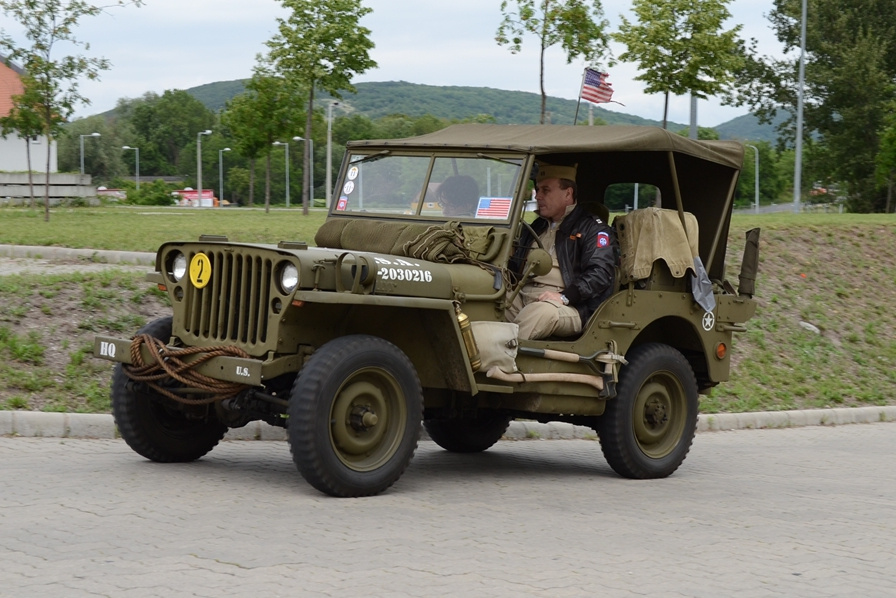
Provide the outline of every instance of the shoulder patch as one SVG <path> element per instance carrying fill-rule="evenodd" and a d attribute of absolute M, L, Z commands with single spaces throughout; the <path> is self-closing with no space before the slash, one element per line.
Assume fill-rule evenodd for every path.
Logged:
<path fill-rule="evenodd" d="M 606 247 L 610 245 L 610 235 L 606 232 L 598 232 L 596 243 L 597 247 Z"/>

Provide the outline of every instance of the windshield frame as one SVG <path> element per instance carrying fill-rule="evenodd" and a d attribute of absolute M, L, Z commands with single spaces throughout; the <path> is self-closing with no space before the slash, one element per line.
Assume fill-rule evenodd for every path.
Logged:
<path fill-rule="evenodd" d="M 458 150 L 420 151 L 367 146 L 351 148 L 345 153 L 328 210 L 328 217 L 368 218 L 439 223 L 452 221 L 471 224 L 508 226 L 516 222 L 526 203 L 531 156 L 525 153 L 502 151 L 491 151 L 487 153 Z M 362 167 L 391 159 L 418 159 L 427 162 L 424 173 L 414 173 L 413 178 L 420 177 L 420 184 L 406 200 L 407 210 L 388 209 L 372 211 L 363 209 L 350 210 L 350 197 L 355 188 L 354 181 L 361 178 L 355 166 Z M 489 170 L 487 188 L 480 191 L 476 214 L 449 214 L 436 207 L 433 193 L 444 180 L 444 161 L 452 161 L 455 173 L 459 172 L 457 164 L 464 161 L 479 168 L 486 163 L 492 167 L 514 169 L 513 180 L 499 185 L 498 193 L 491 195 L 491 174 Z M 500 210 L 484 211 L 487 200 L 499 199 Z M 507 207 L 503 205 L 504 200 L 509 200 Z M 481 214 L 498 214 L 486 216 Z"/>

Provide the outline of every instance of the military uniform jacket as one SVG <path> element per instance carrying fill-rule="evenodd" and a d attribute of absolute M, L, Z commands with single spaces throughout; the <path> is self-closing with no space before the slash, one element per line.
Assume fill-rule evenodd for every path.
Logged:
<path fill-rule="evenodd" d="M 576 207 L 560 222 L 556 236 L 555 249 L 559 266 L 565 287 L 563 293 L 578 312 L 584 325 L 600 304 L 612 294 L 614 286 L 616 266 L 618 262 L 618 243 L 612 228 L 580 205 Z M 528 229 L 524 229 L 520 242 L 510 263 L 510 268 L 517 276 L 521 275 L 526 258 L 534 240 Z M 541 235 L 549 225 L 548 220 L 538 217 L 531 226 L 537 235 Z"/>

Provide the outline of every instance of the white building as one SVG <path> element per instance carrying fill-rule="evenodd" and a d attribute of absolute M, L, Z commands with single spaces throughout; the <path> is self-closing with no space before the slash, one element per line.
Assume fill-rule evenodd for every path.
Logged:
<path fill-rule="evenodd" d="M 8 116 L 13 107 L 13 96 L 23 93 L 23 85 L 21 79 L 22 70 L 13 63 L 7 64 L 6 58 L 0 54 L 0 117 Z M 0 136 L 0 172 L 27 172 L 28 166 L 26 139 L 20 137 L 13 133 L 4 138 Z M 30 139 L 31 171 L 42 173 L 46 172 L 47 150 L 46 137 L 41 136 Z M 50 149 L 50 173 L 57 173 L 57 150 L 54 142 Z"/>

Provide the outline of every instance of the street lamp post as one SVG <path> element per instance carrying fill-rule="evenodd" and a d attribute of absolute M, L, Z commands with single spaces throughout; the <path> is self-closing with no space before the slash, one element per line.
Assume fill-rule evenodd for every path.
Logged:
<path fill-rule="evenodd" d="M 332 190 L 332 131 L 333 107 L 342 105 L 336 101 L 330 101 L 328 105 L 327 114 L 327 137 L 326 168 L 326 206 L 329 210 L 331 204 Z"/>
<path fill-rule="evenodd" d="M 80 174 L 83 175 L 85 174 L 84 156 L 84 137 L 100 137 L 101 133 L 95 132 L 87 135 L 79 135 L 80 149 Z"/>
<path fill-rule="evenodd" d="M 203 190 L 202 187 L 202 169 L 201 136 L 206 135 L 211 135 L 213 131 L 209 130 L 202 131 L 197 134 L 197 170 L 198 206 L 202 205 Z"/>
<path fill-rule="evenodd" d="M 127 146 L 123 146 L 122 150 L 135 150 L 135 176 L 136 190 L 139 194 L 140 187 L 139 170 L 139 148 Z"/>
<path fill-rule="evenodd" d="M 749 144 L 745 144 L 745 147 L 749 147 L 754 150 L 755 158 L 755 162 L 754 185 L 755 195 L 754 210 L 758 215 L 759 207 L 759 151 L 757 147 Z"/>
<path fill-rule="evenodd" d="M 219 186 L 220 200 L 223 204 L 224 196 L 223 161 L 223 152 L 228 152 L 232 150 L 228 147 L 219 150 Z"/>
<path fill-rule="evenodd" d="M 794 192 L 794 212 L 800 212 L 801 175 L 802 171 L 802 153 L 803 119 L 804 88 L 805 76 L 806 31 L 807 11 L 807 0 L 802 0 L 801 9 L 800 57 L 798 71 L 798 89 L 795 147 Z"/>
<path fill-rule="evenodd" d="M 313 158 L 314 160 L 313 139 L 307 139 L 300 136 L 293 137 L 293 141 L 304 141 L 308 143 L 309 147 L 310 160 L 309 161 L 308 175 L 310 180 L 309 187 L 309 203 L 312 204 L 308 207 L 313 207 L 314 181 Z"/>
<path fill-rule="evenodd" d="M 285 180 L 286 186 L 285 197 L 286 207 L 289 208 L 290 206 L 290 195 L 289 164 L 289 146 L 288 142 L 282 142 L 276 141 L 271 145 L 278 146 L 285 146 Z"/>

